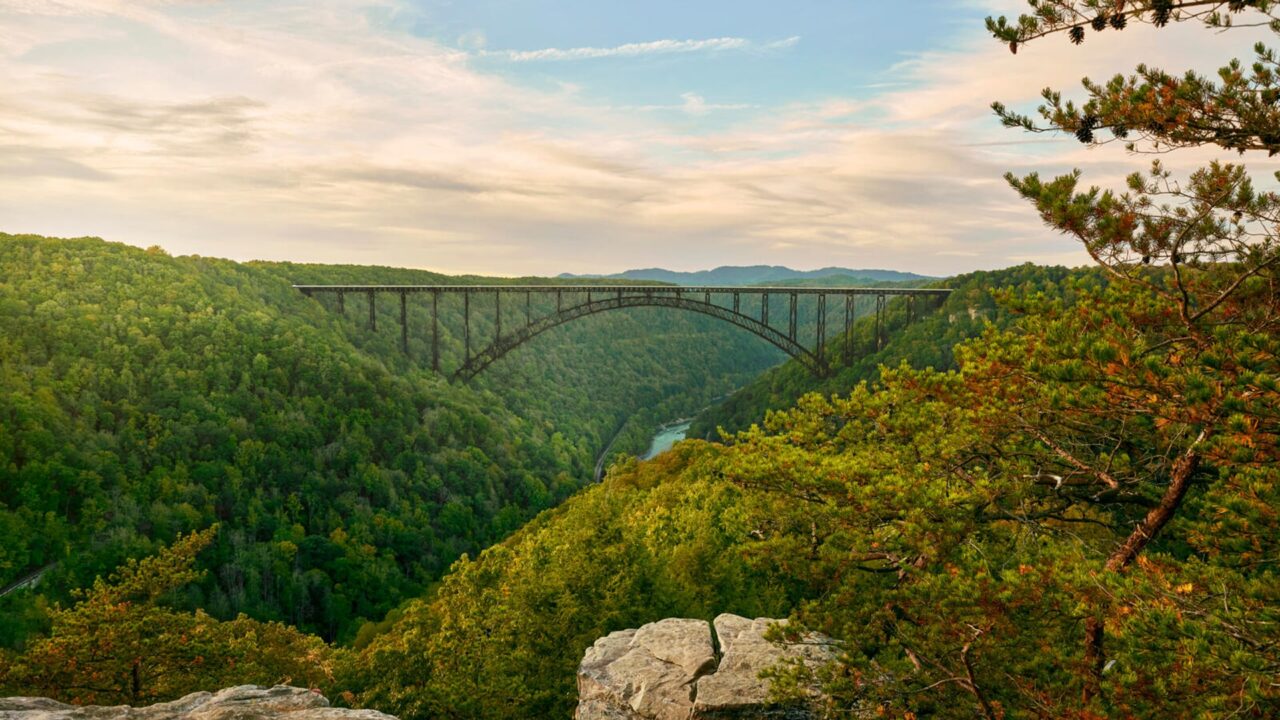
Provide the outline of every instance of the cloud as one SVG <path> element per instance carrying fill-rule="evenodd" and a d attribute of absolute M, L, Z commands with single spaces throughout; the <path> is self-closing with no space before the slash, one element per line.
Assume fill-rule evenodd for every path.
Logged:
<path fill-rule="evenodd" d="M 685 269 L 749 263 L 894 267 L 933 274 L 1009 265 L 1030 258 L 1086 261 L 1074 243 L 1050 232 L 1001 180 L 1003 171 L 1055 173 L 1082 166 L 1088 181 L 1117 186 L 1125 173 L 1147 164 L 1114 146 L 1091 151 L 1068 139 L 1034 138 L 1000 128 L 986 107 L 991 99 L 1031 108 L 1046 83 L 1071 91 L 1082 75 L 1105 76 L 1143 60 L 1172 67 L 1207 67 L 1248 50 L 1251 35 L 1140 29 L 1090 38 L 1083 50 L 1062 42 L 1031 43 L 1014 58 L 975 27 L 971 44 L 907 59 L 877 93 L 761 107 L 716 102 L 713 91 L 691 90 L 667 106 L 611 107 L 584 87 L 538 90 L 482 70 L 472 54 L 373 21 L 371 9 L 413 10 L 395 0 L 297 0 L 275 3 L 159 3 L 89 0 L 15 4 L 0 0 L 0 48 L 0 229 L 69 236 L 94 235 L 177 252 L 230 257 L 415 266 L 454 272 L 548 274 L 662 265 Z M 1182 168 L 1212 155 L 1207 152 L 1169 155 Z M 770 47 L 761 43 L 700 50 L 750 52 Z M 698 52 L 692 49 L 641 49 L 626 52 Z M 1256 171 L 1275 166 L 1250 156 Z"/>
<path fill-rule="evenodd" d="M 680 95 L 682 102 L 677 104 L 654 104 L 623 106 L 615 109 L 622 111 L 663 112 L 681 112 L 691 116 L 702 116 L 714 111 L 736 111 L 756 109 L 761 107 L 757 104 L 745 103 L 715 103 L 709 102 L 701 94 L 693 92 L 685 92 Z"/>
<path fill-rule="evenodd" d="M 801 40 L 797 35 L 785 39 L 764 43 L 758 43 L 741 37 L 727 37 L 682 40 L 666 39 L 607 47 L 548 48 L 523 51 L 512 50 L 498 51 L 485 51 L 483 55 L 502 57 L 514 62 L 561 61 L 671 54 L 726 51 L 731 50 L 777 50 L 793 47 Z"/>
<path fill-rule="evenodd" d="M 42 149 L 35 149 L 19 146 L 0 146 L 0 163 L 4 168 L 4 174 L 11 178 L 62 178 L 85 181 L 100 182 L 110 180 L 111 176 L 79 162 Z"/>

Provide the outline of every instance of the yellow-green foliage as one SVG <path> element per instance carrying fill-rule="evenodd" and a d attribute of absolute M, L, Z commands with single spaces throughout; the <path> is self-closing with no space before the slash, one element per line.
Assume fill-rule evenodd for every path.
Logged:
<path fill-rule="evenodd" d="M 202 611 L 182 612 L 163 606 L 162 599 L 201 576 L 194 568 L 195 556 L 212 542 L 217 527 L 184 536 L 155 556 L 128 562 L 107 580 L 100 578 L 69 608 L 55 608 L 51 614 L 52 627 L 49 635 L 32 641 L 24 653 L 12 656 L 0 668 L 0 694 L 40 695 L 80 704 L 141 704 L 172 699 L 200 690 L 214 690 L 235 684 L 288 682 L 304 686 L 319 686 L 331 677 L 332 651 L 319 639 L 278 623 L 264 623 L 241 617 L 221 623 Z"/>
<path fill-rule="evenodd" d="M 690 441 L 652 462 L 615 467 L 607 480 L 543 515 L 506 542 L 456 564 L 434 598 L 410 604 L 399 621 L 360 654 L 350 657 L 338 686 L 356 690 L 349 700 L 415 718 L 505 718 L 568 717 L 576 697 L 575 668 L 585 650 L 601 635 L 671 616 L 711 618 L 723 611 L 751 616 L 784 614 L 804 589 L 748 562 L 742 551 L 765 510 L 715 474 L 715 461 L 722 449 Z"/>

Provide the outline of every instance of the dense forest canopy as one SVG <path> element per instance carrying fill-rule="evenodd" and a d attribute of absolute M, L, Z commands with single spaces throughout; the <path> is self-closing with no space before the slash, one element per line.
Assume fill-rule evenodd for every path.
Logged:
<path fill-rule="evenodd" d="M 688 414 L 777 360 L 777 351 L 750 335 L 693 314 L 643 310 L 585 319 L 506 358 L 470 386 L 455 385 L 432 373 L 420 332 L 405 357 L 396 332 L 371 333 L 353 313 L 345 318 L 290 288 L 292 282 L 509 282 L 394 269 L 231 262 L 199 257 L 180 258 L 98 241 L 2 235 L 0 244 L 0 503 L 0 586 L 52 565 L 39 590 L 57 600 L 128 558 L 147 554 L 182 533 L 222 521 L 223 529 L 201 560 L 213 572 L 186 590 L 181 603 L 227 619 L 240 612 L 265 620 L 281 620 L 329 639 L 349 641 L 365 620 L 377 620 L 403 600 L 421 594 L 462 552 L 474 552 L 508 535 L 536 512 L 555 505 L 592 478 L 596 456 L 619 430 L 618 453 L 642 451 L 658 413 Z M 0 599 L 13 622 L 0 623 L 0 641 L 11 646 L 43 622 L 35 600 L 25 593 Z M 450 360 L 461 353 L 456 314 L 446 315 L 443 341 Z M 428 328 L 425 306 L 412 306 L 411 322 Z M 385 304 L 382 328 L 393 328 L 399 310 Z"/>

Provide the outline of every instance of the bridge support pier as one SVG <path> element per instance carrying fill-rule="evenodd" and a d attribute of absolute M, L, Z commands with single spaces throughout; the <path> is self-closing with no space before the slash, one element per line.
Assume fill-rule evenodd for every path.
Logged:
<path fill-rule="evenodd" d="M 883 294 L 876 295 L 875 316 L 875 347 L 876 351 L 882 350 L 884 343 L 885 318 L 886 310 L 886 300 Z"/>
<path fill-rule="evenodd" d="M 854 321 L 856 317 L 855 296 L 846 294 L 845 299 L 844 324 L 843 349 L 843 362 L 846 366 L 852 364 L 852 332 Z"/>
<path fill-rule="evenodd" d="M 789 324 L 788 337 L 792 342 L 796 342 L 797 324 L 797 293 L 791 292 L 789 295 L 790 308 L 789 306 Z"/>
<path fill-rule="evenodd" d="M 403 291 L 399 292 L 402 351 L 407 355 L 409 351 L 408 344 L 407 311 L 407 293 Z"/>
<path fill-rule="evenodd" d="M 817 300 L 816 337 L 816 352 L 819 366 L 825 368 L 826 364 L 825 355 L 826 305 L 826 294 L 819 294 Z"/>
<path fill-rule="evenodd" d="M 370 330 L 376 332 L 377 328 L 376 319 L 375 294 L 374 290 L 367 293 L 368 303 L 368 321 Z"/>
<path fill-rule="evenodd" d="M 439 291 L 432 291 L 432 306 L 431 310 L 432 318 L 432 370 L 438 373 L 440 369 L 439 358 L 439 316 L 438 311 Z"/>

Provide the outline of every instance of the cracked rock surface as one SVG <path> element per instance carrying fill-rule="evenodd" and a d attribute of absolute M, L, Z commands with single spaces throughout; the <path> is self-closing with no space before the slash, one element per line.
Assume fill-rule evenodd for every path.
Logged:
<path fill-rule="evenodd" d="M 202 692 L 193 693 L 175 701 L 137 708 L 126 706 L 73 706 L 45 698 L 17 697 L 0 699 L 0 720 L 397 720 L 392 716 L 371 710 L 355 710 L 332 708 L 324 696 L 308 690 L 285 686 L 268 688 L 247 685 L 224 689 L 216 693 Z"/>
<path fill-rule="evenodd" d="M 750 619 L 723 613 L 712 623 L 689 619 L 666 619 L 631 630 L 618 631 L 600 639 L 586 651 L 578 673 L 579 703 L 574 717 L 578 720 L 748 720 L 754 718 L 803 719 L 813 717 L 807 707 L 769 705 L 769 681 L 758 678 L 761 671 L 783 662 L 801 662 L 815 669 L 836 657 L 831 640 L 816 634 L 781 644 L 764 639 L 770 626 L 785 622 L 766 618 Z"/>

